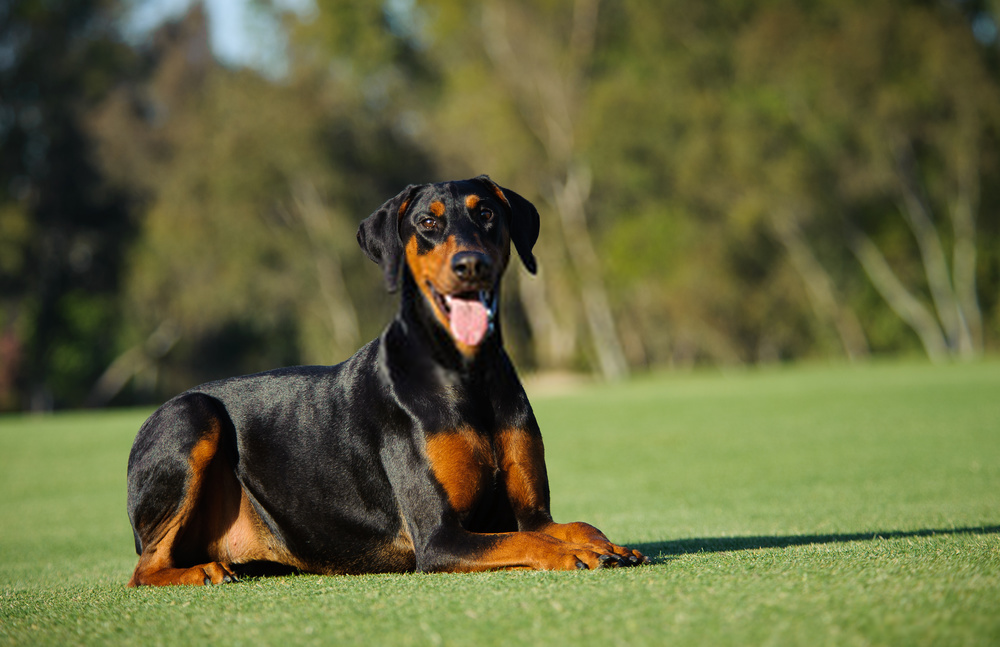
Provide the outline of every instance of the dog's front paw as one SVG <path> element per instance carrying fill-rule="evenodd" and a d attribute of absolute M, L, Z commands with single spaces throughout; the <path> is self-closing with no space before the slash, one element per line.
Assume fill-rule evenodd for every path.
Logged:
<path fill-rule="evenodd" d="M 625 547 L 612 544 L 612 549 L 615 555 L 619 560 L 621 566 L 634 566 L 648 564 L 652 561 L 639 551 Z"/>
<path fill-rule="evenodd" d="M 600 555 L 600 567 L 632 566 L 650 563 L 650 559 L 638 551 L 614 544 L 598 529 L 592 525 L 580 522 L 563 524 L 551 523 L 540 531 L 564 542 L 580 545 Z"/>

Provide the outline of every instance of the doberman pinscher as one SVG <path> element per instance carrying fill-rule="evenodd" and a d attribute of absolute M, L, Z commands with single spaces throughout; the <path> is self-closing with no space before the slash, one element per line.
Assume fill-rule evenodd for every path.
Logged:
<path fill-rule="evenodd" d="M 333 367 L 293 367 L 208 383 L 167 401 L 142 424 L 128 462 L 128 511 L 140 560 L 128 585 L 204 584 L 234 581 L 250 563 L 320 574 L 511 569 L 583 569 L 647 563 L 642 553 L 613 544 L 597 529 L 585 523 L 557 524 L 552 519 L 541 435 L 527 398 L 503 346 L 498 311 L 500 279 L 509 261 L 511 242 L 529 271 L 536 270 L 532 249 L 539 232 L 538 212 L 526 199 L 482 176 L 470 180 L 409 186 L 361 223 L 357 237 L 364 252 L 382 267 L 390 291 L 401 289 L 401 308 L 383 333 L 346 361 Z"/>

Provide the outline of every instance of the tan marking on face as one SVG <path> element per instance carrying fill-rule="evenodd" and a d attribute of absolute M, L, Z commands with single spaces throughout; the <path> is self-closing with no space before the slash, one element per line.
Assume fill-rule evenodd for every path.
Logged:
<path fill-rule="evenodd" d="M 411 199 L 406 199 L 401 205 L 397 213 L 397 217 L 400 218 L 404 215 L 410 205 Z"/>
<path fill-rule="evenodd" d="M 413 235 L 408 242 L 405 251 L 408 264 L 419 289 L 425 298 L 430 303 L 439 322 L 446 329 L 450 331 L 450 323 L 445 313 L 439 309 L 437 300 L 430 289 L 429 284 L 442 295 L 450 293 L 443 287 L 449 283 L 443 275 L 446 272 L 450 272 L 450 260 L 455 252 L 456 242 L 454 237 L 450 237 L 427 253 L 423 254 L 418 253 L 418 244 L 417 237 Z"/>
<path fill-rule="evenodd" d="M 427 440 L 426 453 L 433 474 L 446 493 L 450 506 L 461 516 L 468 514 L 473 508 L 482 493 L 488 476 L 496 470 L 496 460 L 488 440 L 470 428 L 463 428 L 458 430 L 433 434 Z"/>
<path fill-rule="evenodd" d="M 443 202 L 439 201 L 432 201 L 429 207 L 430 211 L 434 216 L 438 217 L 442 216 L 445 212 L 445 206 Z"/>
<path fill-rule="evenodd" d="M 437 299 L 431 291 L 430 285 L 442 296 L 452 294 L 456 288 L 457 280 L 451 268 L 451 258 L 461 250 L 454 236 L 450 236 L 442 243 L 425 253 L 419 253 L 419 245 L 416 236 L 412 236 L 405 247 L 406 259 L 418 288 L 431 306 L 438 321 L 451 336 L 450 322 L 447 315 L 440 310 Z M 464 356 L 472 358 L 478 350 L 478 346 L 470 346 L 452 338 L 453 343 Z"/>
<path fill-rule="evenodd" d="M 505 204 L 509 207 L 510 203 L 500 188 L 496 184 L 491 184 L 491 187 L 496 196 Z"/>
<path fill-rule="evenodd" d="M 465 197 L 464 203 L 468 210 L 472 210 L 477 206 L 481 199 L 478 195 L 473 194 Z"/>

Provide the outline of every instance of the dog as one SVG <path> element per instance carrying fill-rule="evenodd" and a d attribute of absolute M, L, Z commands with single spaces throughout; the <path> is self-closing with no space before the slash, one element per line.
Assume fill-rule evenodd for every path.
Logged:
<path fill-rule="evenodd" d="M 611 543 L 602 532 L 587 523 L 554 523 L 540 432 L 526 395 L 503 345 L 499 318 L 500 282 L 514 248 L 529 272 L 537 272 L 532 250 L 539 233 L 539 213 L 529 201 L 483 176 L 468 180 L 408 186 L 362 222 L 356 236 L 361 247 L 382 268 L 388 290 L 401 292 L 399 311 L 381 335 L 340 365 L 286 368 L 208 383 L 176 396 L 157 409 L 140 428 L 129 456 L 127 507 L 139 560 L 128 586 L 231 583 L 257 567 L 321 574 L 351 574 L 396 572 L 466 572 L 505 569 L 592 569 L 649 563 L 640 552 Z"/>

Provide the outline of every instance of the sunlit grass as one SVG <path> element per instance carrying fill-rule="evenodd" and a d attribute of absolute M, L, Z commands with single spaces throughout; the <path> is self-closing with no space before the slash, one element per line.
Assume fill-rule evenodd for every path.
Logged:
<path fill-rule="evenodd" d="M 638 547 L 654 558 L 653 566 L 604 572 L 344 577 L 290 576 L 212 588 L 124 589 L 135 560 L 125 509 L 125 463 L 132 438 L 147 410 L 0 417 L 0 643 L 27 644 L 191 643 L 214 644 L 675 644 L 997 644 L 1000 640 L 1000 423 L 1000 363 L 937 367 L 918 365 L 781 369 L 740 373 L 649 377 L 610 387 L 591 386 L 567 395 L 532 398 L 545 436 L 555 515 L 561 521 L 584 519 L 604 529 L 614 540 Z"/>

